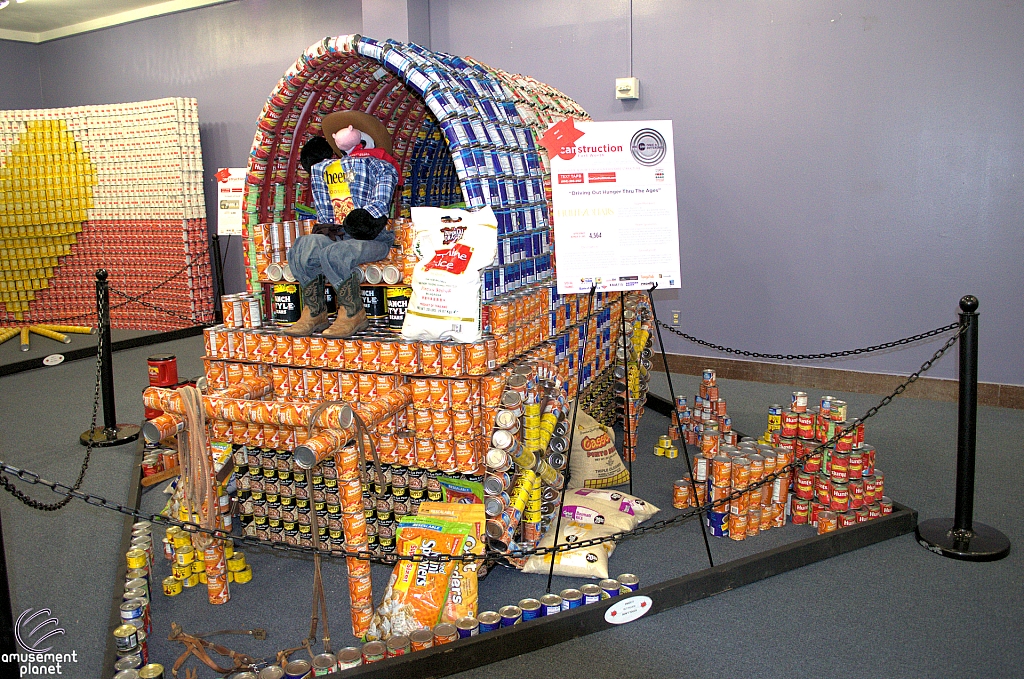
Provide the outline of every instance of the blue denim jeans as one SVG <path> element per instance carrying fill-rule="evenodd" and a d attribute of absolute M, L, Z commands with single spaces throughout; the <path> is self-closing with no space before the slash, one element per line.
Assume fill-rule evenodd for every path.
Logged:
<path fill-rule="evenodd" d="M 339 241 L 331 240 L 327 235 L 315 234 L 299 237 L 293 244 L 288 254 L 288 263 L 298 282 L 304 287 L 310 284 L 318 275 L 323 274 L 336 290 L 350 277 L 353 270 L 360 264 L 378 261 L 384 258 L 394 240 L 394 233 L 384 229 L 374 240 L 356 240 L 347 238 Z"/>

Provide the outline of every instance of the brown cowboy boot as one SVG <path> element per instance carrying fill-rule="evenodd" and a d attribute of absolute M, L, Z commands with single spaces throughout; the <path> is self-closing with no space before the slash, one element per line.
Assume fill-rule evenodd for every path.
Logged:
<path fill-rule="evenodd" d="M 327 329 L 322 332 L 323 336 L 333 338 L 347 338 L 368 327 L 369 323 L 363 304 L 359 284 L 360 279 L 358 271 L 354 271 L 350 277 L 336 289 L 336 294 L 338 310 L 336 321 Z"/>
<path fill-rule="evenodd" d="M 283 330 L 284 334 L 292 336 L 308 336 L 327 327 L 328 323 L 328 315 L 325 296 L 325 277 L 317 276 L 314 280 L 302 289 L 303 307 L 299 320 L 289 327 Z"/>

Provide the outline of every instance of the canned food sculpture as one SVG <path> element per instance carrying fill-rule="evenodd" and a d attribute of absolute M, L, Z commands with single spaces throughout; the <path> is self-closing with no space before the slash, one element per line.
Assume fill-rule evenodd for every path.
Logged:
<path fill-rule="evenodd" d="M 223 325 L 205 330 L 207 392 L 203 399 L 211 448 L 226 444 L 234 457 L 243 531 L 260 539 L 312 546 L 314 524 L 321 549 L 394 551 L 396 521 L 416 511 L 420 502 L 442 498 L 442 476 L 484 483 L 488 544 L 498 550 L 537 543 L 556 514 L 566 461 L 566 414 L 580 387 L 586 392 L 614 377 L 611 367 L 627 353 L 636 364 L 647 344 L 650 317 L 643 294 L 558 295 L 553 279 L 554 247 L 550 227 L 550 174 L 546 151 L 534 141 L 550 123 L 566 117 L 587 118 L 576 102 L 542 83 L 420 47 L 354 35 L 325 39 L 310 47 L 280 80 L 260 116 L 246 179 L 245 220 L 247 292 L 222 299 Z M 301 211 L 307 178 L 297 172 L 299 150 L 308 138 L 321 134 L 321 119 L 335 110 L 361 110 L 380 119 L 390 133 L 403 180 L 390 224 L 396 245 L 384 260 L 361 266 L 362 300 L 372 327 L 349 338 L 293 337 L 282 331 L 302 306 L 286 259 L 291 243 L 314 227 Z M 410 208 L 461 202 L 470 209 L 490 206 L 498 224 L 497 258 L 481 274 L 481 341 L 408 341 L 399 336 L 416 261 Z M 353 634 L 365 636 L 373 613 L 369 562 L 348 557 Z M 174 433 L 184 406 L 174 391 L 152 387 L 145 392 L 145 405 L 165 414 L 149 430 Z M 364 472 L 359 462 L 356 417 L 365 424 L 382 468 Z M 644 402 L 639 371 L 632 371 L 631 419 L 634 430 Z"/>
<path fill-rule="evenodd" d="M 169 330 L 213 321 L 213 291 L 207 240 L 197 102 L 190 98 L 168 98 L 160 100 L 68 108 L 0 111 L 0 183 L 5 191 L 0 207 L 0 326 L 38 324 L 63 318 L 84 322 L 95 318 L 95 269 L 107 268 L 114 287 L 135 297 L 161 288 L 147 299 L 171 314 L 137 304 L 111 304 L 110 315 L 113 329 Z M 59 326 L 43 326 L 43 331 L 69 332 Z M 10 338 L 0 330 L 0 340 Z"/>

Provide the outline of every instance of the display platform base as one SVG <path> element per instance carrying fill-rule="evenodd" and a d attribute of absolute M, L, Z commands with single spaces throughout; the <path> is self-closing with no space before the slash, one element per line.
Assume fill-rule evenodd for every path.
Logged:
<path fill-rule="evenodd" d="M 139 425 L 129 424 L 117 424 L 109 430 L 101 426 L 88 430 L 80 435 L 80 442 L 83 446 L 87 446 L 91 443 L 94 447 L 107 447 L 123 445 L 138 440 L 141 429 Z"/>
<path fill-rule="evenodd" d="M 948 558 L 970 561 L 995 561 L 1009 556 L 1011 545 L 1009 539 L 1001 532 L 987 525 L 974 522 L 972 531 L 962 532 L 952 530 L 955 521 L 951 518 L 927 520 L 916 527 L 917 541 L 925 548 L 935 553 Z"/>
<path fill-rule="evenodd" d="M 913 532 L 917 523 L 917 511 L 894 502 L 894 510 L 890 515 L 827 534 L 816 536 L 640 589 L 631 596 L 650 598 L 649 616 L 870 545 Z M 423 679 L 447 676 L 538 650 L 613 627 L 605 618 L 607 610 L 626 597 L 619 597 L 459 641 L 330 675 L 354 679 L 386 678 Z"/>

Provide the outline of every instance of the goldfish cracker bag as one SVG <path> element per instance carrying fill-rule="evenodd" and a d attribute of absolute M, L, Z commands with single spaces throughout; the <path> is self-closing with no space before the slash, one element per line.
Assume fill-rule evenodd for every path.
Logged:
<path fill-rule="evenodd" d="M 407 635 L 418 629 L 432 629 L 439 621 L 448 596 L 449 582 L 455 563 L 431 561 L 400 561 L 395 567 L 381 603 L 372 619 L 366 639 L 386 639 L 394 635 Z M 466 537 L 474 530 L 472 525 L 430 517 L 406 517 L 399 522 L 396 551 L 400 555 L 461 554 Z"/>
<path fill-rule="evenodd" d="M 440 621 L 454 623 L 462 617 L 477 615 L 478 605 L 478 584 L 477 573 L 481 562 L 458 562 L 453 569 L 449 585 L 449 591 Z M 419 516 L 441 518 L 472 525 L 474 529 L 467 537 L 463 545 L 463 553 L 483 554 L 485 546 L 483 537 L 486 518 L 482 504 L 462 504 L 423 502 L 418 509 Z"/>

